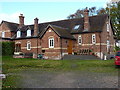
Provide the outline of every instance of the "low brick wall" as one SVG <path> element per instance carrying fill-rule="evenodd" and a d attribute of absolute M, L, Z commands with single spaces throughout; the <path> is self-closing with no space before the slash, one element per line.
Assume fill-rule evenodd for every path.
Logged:
<path fill-rule="evenodd" d="M 22 55 L 13 55 L 13 58 L 24 58 L 24 56 Z"/>

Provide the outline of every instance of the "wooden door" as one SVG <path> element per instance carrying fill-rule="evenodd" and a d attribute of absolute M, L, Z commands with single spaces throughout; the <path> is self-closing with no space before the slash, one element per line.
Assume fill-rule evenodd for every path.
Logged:
<path fill-rule="evenodd" d="M 73 44 L 72 46 L 72 40 L 70 40 L 69 39 L 68 44 L 67 50 L 68 48 L 68 54 L 72 54 L 72 48 Z"/>

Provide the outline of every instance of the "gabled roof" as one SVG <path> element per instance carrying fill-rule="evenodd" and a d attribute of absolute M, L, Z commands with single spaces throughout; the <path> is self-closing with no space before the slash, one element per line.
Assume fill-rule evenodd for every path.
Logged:
<path fill-rule="evenodd" d="M 62 38 L 71 39 L 75 40 L 75 38 L 69 33 L 67 28 L 59 27 L 55 25 L 50 25 L 50 24 L 46 27 L 48 28 L 46 28 L 41 32 L 39 36 L 40 36 L 41 39 L 49 27 L 51 27 L 54 32 L 60 37 Z"/>
<path fill-rule="evenodd" d="M 84 16 L 83 18 L 71 19 L 57 21 L 42 23 L 41 22 L 38 26 L 39 30 L 38 31 L 38 36 L 40 36 L 41 38 L 41 36 L 48 26 L 51 25 L 51 26 L 60 37 L 65 38 L 74 39 L 74 38 L 71 34 L 87 33 L 96 32 L 102 32 L 103 30 L 104 25 L 106 20 L 108 17 L 108 15 L 106 14 L 102 15 L 91 16 L 89 17 L 89 21 L 90 27 L 89 31 L 85 32 L 84 29 Z M 26 25 L 21 28 L 18 28 L 19 24 L 14 23 L 5 21 L 1 21 L 7 24 L 6 25 L 12 30 L 10 31 L 14 31 L 16 32 L 18 30 L 22 31 L 22 37 L 20 38 L 29 38 L 27 37 L 26 36 L 26 32 L 29 27 L 32 31 L 32 35 L 31 38 L 35 37 L 33 36 L 34 32 L 33 29 L 34 31 L 34 25 Z M 80 25 L 80 27 L 76 30 L 73 28 L 77 25 Z M 16 38 L 15 36 L 12 38 Z"/>
<path fill-rule="evenodd" d="M 85 33 L 87 32 L 84 32 L 84 18 L 77 18 L 75 19 L 70 19 L 57 21 L 44 23 L 39 24 L 40 28 L 40 32 L 41 31 L 50 24 L 53 25 L 65 28 L 68 28 L 68 32 L 72 34 Z M 102 15 L 90 16 L 89 19 L 90 27 L 89 32 L 101 32 L 102 31 L 106 20 L 108 16 L 109 15 L 106 14 Z M 80 25 L 81 27 L 77 30 L 72 29 L 76 26 L 74 25 Z"/>
<path fill-rule="evenodd" d="M 3 22 L 4 23 L 8 26 L 8 29 L 9 27 L 11 31 L 16 31 L 19 25 L 19 24 L 11 22 L 3 21 L 1 22 L 1 26 Z"/>
<path fill-rule="evenodd" d="M 34 29 L 33 31 L 34 27 L 33 25 L 26 25 L 20 28 L 16 28 L 18 29 L 14 32 L 16 32 L 14 36 L 13 35 L 12 39 L 20 39 L 16 37 L 17 35 L 17 31 L 21 31 L 21 37 L 19 38 L 29 38 L 33 37 L 34 33 Z M 27 30 L 30 29 L 31 31 L 31 36 L 29 37 L 27 37 Z"/>

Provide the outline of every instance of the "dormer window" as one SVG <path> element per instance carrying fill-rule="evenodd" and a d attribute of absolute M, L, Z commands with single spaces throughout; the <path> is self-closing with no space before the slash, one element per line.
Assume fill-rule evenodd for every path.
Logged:
<path fill-rule="evenodd" d="M 2 36 L 4 39 L 5 35 L 5 32 L 2 32 Z"/>
<path fill-rule="evenodd" d="M 21 31 L 17 31 L 17 38 L 21 37 Z"/>
<path fill-rule="evenodd" d="M 27 37 L 31 36 L 31 30 L 27 30 Z"/>
<path fill-rule="evenodd" d="M 73 29 L 76 30 L 78 30 L 80 26 L 81 25 L 75 25 Z"/>

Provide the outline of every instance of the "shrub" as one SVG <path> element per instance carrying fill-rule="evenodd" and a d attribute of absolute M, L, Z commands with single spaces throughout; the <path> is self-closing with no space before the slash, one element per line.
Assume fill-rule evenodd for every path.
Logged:
<path fill-rule="evenodd" d="M 15 46 L 14 42 L 1 42 L 2 44 L 2 55 L 13 55 L 14 51 L 14 44 Z"/>
<path fill-rule="evenodd" d="M 120 48 L 116 46 L 115 48 L 115 52 L 116 51 L 120 50 Z"/>

